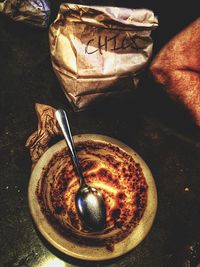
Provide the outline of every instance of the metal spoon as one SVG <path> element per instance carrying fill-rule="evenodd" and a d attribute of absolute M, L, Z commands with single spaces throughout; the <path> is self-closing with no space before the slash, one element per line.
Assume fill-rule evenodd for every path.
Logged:
<path fill-rule="evenodd" d="M 58 122 L 63 133 L 64 137 L 66 141 L 75 167 L 80 180 L 80 187 L 76 195 L 76 203 L 77 209 L 82 220 L 86 227 L 93 231 L 100 231 L 104 229 L 106 225 L 106 210 L 104 201 L 100 192 L 99 192 L 94 188 L 85 183 L 84 177 L 82 173 L 82 169 L 78 159 L 70 129 L 68 120 L 65 111 L 60 109 L 55 112 L 56 118 Z"/>

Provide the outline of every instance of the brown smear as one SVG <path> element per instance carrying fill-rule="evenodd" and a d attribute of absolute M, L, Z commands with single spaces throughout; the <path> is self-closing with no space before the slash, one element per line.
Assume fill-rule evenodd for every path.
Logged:
<path fill-rule="evenodd" d="M 132 156 L 115 146 L 109 143 L 103 143 L 96 141 L 83 141 L 75 144 L 80 163 L 84 170 L 83 174 L 87 183 L 97 188 L 103 196 L 106 207 L 106 227 L 103 232 L 96 233 L 95 240 L 92 232 L 86 228 L 80 219 L 76 210 L 75 195 L 79 187 L 79 180 L 74 169 L 72 161 L 68 150 L 64 149 L 54 154 L 49 162 L 43 169 L 37 191 L 38 201 L 42 211 L 46 217 L 60 232 L 69 233 L 75 239 L 82 237 L 80 243 L 87 244 L 92 242 L 106 246 L 111 252 L 114 248 L 114 244 L 122 240 L 129 235 L 132 230 L 138 225 L 143 215 L 147 205 L 147 197 L 148 187 L 142 170 L 139 165 L 134 160 Z M 116 170 L 115 163 L 108 161 L 108 155 L 114 158 L 119 164 Z M 87 148 L 87 157 L 84 155 Z M 126 167 L 126 172 L 121 171 Z M 90 168 L 84 168 L 84 166 L 90 166 Z M 128 168 L 129 166 L 134 168 Z"/>

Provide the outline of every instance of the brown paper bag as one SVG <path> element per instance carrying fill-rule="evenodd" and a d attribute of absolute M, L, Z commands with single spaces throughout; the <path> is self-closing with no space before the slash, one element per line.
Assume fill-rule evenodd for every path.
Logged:
<path fill-rule="evenodd" d="M 2 13 L 9 17 L 15 21 L 17 21 L 27 23 L 37 27 L 41 27 L 44 28 L 48 26 L 49 24 L 49 19 L 51 10 L 50 9 L 50 4 L 49 0 L 0 0 L 0 13 Z"/>
<path fill-rule="evenodd" d="M 58 78 L 66 96 L 76 109 L 82 109 L 86 107 L 96 100 L 106 96 L 120 94 L 129 90 L 137 87 L 138 79 L 138 75 L 146 65 L 152 53 L 152 40 L 150 36 L 152 30 L 157 26 L 158 22 L 152 11 L 144 9 L 133 10 L 124 8 L 108 7 L 87 6 L 72 4 L 62 4 L 57 18 L 50 27 L 50 48 L 53 68 Z"/>
<path fill-rule="evenodd" d="M 59 126 L 55 116 L 55 112 L 56 110 L 52 107 L 51 106 L 37 103 L 35 105 L 35 109 L 37 114 L 38 122 L 38 129 L 33 133 L 31 135 L 28 139 L 26 143 L 26 147 L 29 149 L 31 158 L 33 164 L 32 166 L 33 168 L 39 159 L 48 148 L 49 143 L 52 138 L 57 135 L 62 135 L 62 133 Z"/>

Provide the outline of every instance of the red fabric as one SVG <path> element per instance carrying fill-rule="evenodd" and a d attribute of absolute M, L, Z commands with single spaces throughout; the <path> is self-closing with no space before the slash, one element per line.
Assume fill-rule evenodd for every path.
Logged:
<path fill-rule="evenodd" d="M 177 35 L 168 43 L 165 45 L 157 55 L 150 66 L 150 70 L 156 82 L 162 86 L 172 98 L 180 103 L 188 110 L 196 124 L 200 127 L 200 17 L 191 24 Z"/>

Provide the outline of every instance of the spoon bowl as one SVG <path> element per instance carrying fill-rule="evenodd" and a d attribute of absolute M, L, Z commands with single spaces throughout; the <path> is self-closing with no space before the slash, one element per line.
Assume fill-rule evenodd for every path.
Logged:
<path fill-rule="evenodd" d="M 106 226 L 106 210 L 104 201 L 102 196 L 100 192 L 95 188 L 90 186 L 85 182 L 81 166 L 78 159 L 70 129 L 69 124 L 65 111 L 60 109 L 55 112 L 56 118 L 59 124 L 64 136 L 68 146 L 74 166 L 75 166 L 80 182 L 80 187 L 77 192 L 75 200 L 77 209 L 80 217 L 85 226 L 89 229 L 93 231 L 102 231 Z"/>
<path fill-rule="evenodd" d="M 106 211 L 104 202 L 102 196 L 99 191 L 96 190 L 96 189 L 85 184 L 84 186 L 80 187 L 80 188 L 77 193 L 76 198 L 76 202 L 77 208 L 82 219 L 85 225 L 91 230 L 96 231 L 100 231 L 104 229 L 106 225 L 105 219 L 106 215 Z"/>

